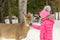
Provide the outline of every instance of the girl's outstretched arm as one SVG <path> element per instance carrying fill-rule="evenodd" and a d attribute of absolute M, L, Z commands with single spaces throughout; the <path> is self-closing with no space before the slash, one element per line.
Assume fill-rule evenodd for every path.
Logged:
<path fill-rule="evenodd" d="M 35 24 L 32 24 L 32 27 L 36 29 L 41 30 L 45 25 L 45 21 L 43 22 L 39 25 Z"/>
<path fill-rule="evenodd" d="M 42 29 L 41 28 L 41 25 L 33 24 L 32 27 L 38 30 Z"/>

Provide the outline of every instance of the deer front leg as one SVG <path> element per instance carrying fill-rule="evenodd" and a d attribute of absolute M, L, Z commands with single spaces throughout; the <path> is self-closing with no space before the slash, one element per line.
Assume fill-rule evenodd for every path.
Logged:
<path fill-rule="evenodd" d="M 20 36 L 17 34 L 16 36 L 16 40 L 21 40 Z"/>

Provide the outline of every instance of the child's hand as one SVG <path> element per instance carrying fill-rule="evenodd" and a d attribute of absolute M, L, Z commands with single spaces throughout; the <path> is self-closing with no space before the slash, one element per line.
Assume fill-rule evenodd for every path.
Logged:
<path fill-rule="evenodd" d="M 28 24 L 31 26 L 32 26 L 32 23 Z"/>

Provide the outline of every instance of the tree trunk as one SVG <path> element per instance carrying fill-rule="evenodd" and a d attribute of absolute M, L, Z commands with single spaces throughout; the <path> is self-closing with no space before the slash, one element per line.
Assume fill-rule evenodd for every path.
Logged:
<path fill-rule="evenodd" d="M 59 11 L 58 16 L 58 20 L 60 20 L 60 14 L 59 16 L 60 10 L 60 0 L 59 0 L 58 7 L 58 13 Z"/>
<path fill-rule="evenodd" d="M 18 21 L 22 23 L 23 21 L 24 20 L 22 15 L 27 13 L 27 0 L 19 0 L 19 20 Z"/>
<path fill-rule="evenodd" d="M 48 0 L 46 0 L 46 5 L 48 5 Z"/>
<path fill-rule="evenodd" d="M 2 6 L 2 0 L 0 0 L 0 14 L 3 12 L 1 12 L 2 10 L 1 11 Z M 2 16 L 0 15 L 0 24 L 2 21 Z"/>
<path fill-rule="evenodd" d="M 12 25 L 12 18 L 11 9 L 11 5 L 10 0 L 8 0 L 8 6 L 9 10 L 8 8 L 9 14 L 9 20 Z"/>
<path fill-rule="evenodd" d="M 0 22 L 3 23 L 4 23 L 4 10 L 3 9 L 5 1 L 4 0 L 0 0 Z"/>
<path fill-rule="evenodd" d="M 1 7 L 1 22 L 4 23 L 4 14 L 3 7 Z"/>
<path fill-rule="evenodd" d="M 59 16 L 60 8 L 60 0 L 55 0 L 55 4 L 58 4 L 56 5 L 57 7 L 58 17 L 58 21 L 59 19 L 60 14 Z"/>

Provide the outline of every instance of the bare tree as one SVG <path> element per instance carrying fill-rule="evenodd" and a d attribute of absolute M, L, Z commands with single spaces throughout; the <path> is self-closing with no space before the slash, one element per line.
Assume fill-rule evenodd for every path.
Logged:
<path fill-rule="evenodd" d="M 46 0 L 46 5 L 48 5 L 48 0 Z"/>
<path fill-rule="evenodd" d="M 57 7 L 58 16 L 58 20 L 59 20 L 59 16 L 60 8 L 60 0 L 55 0 L 55 3 Z"/>
<path fill-rule="evenodd" d="M 11 9 L 11 5 L 10 0 L 8 0 L 8 6 L 9 10 L 8 8 L 9 14 L 9 18 L 11 25 L 12 23 L 12 18 Z"/>
<path fill-rule="evenodd" d="M 22 15 L 27 13 L 27 0 L 19 0 L 19 22 L 23 22 L 23 16 Z"/>
<path fill-rule="evenodd" d="M 4 6 L 4 5 L 6 1 L 2 0 L 0 0 L 0 22 L 3 23 L 4 23 L 4 8 L 3 10 Z"/>

